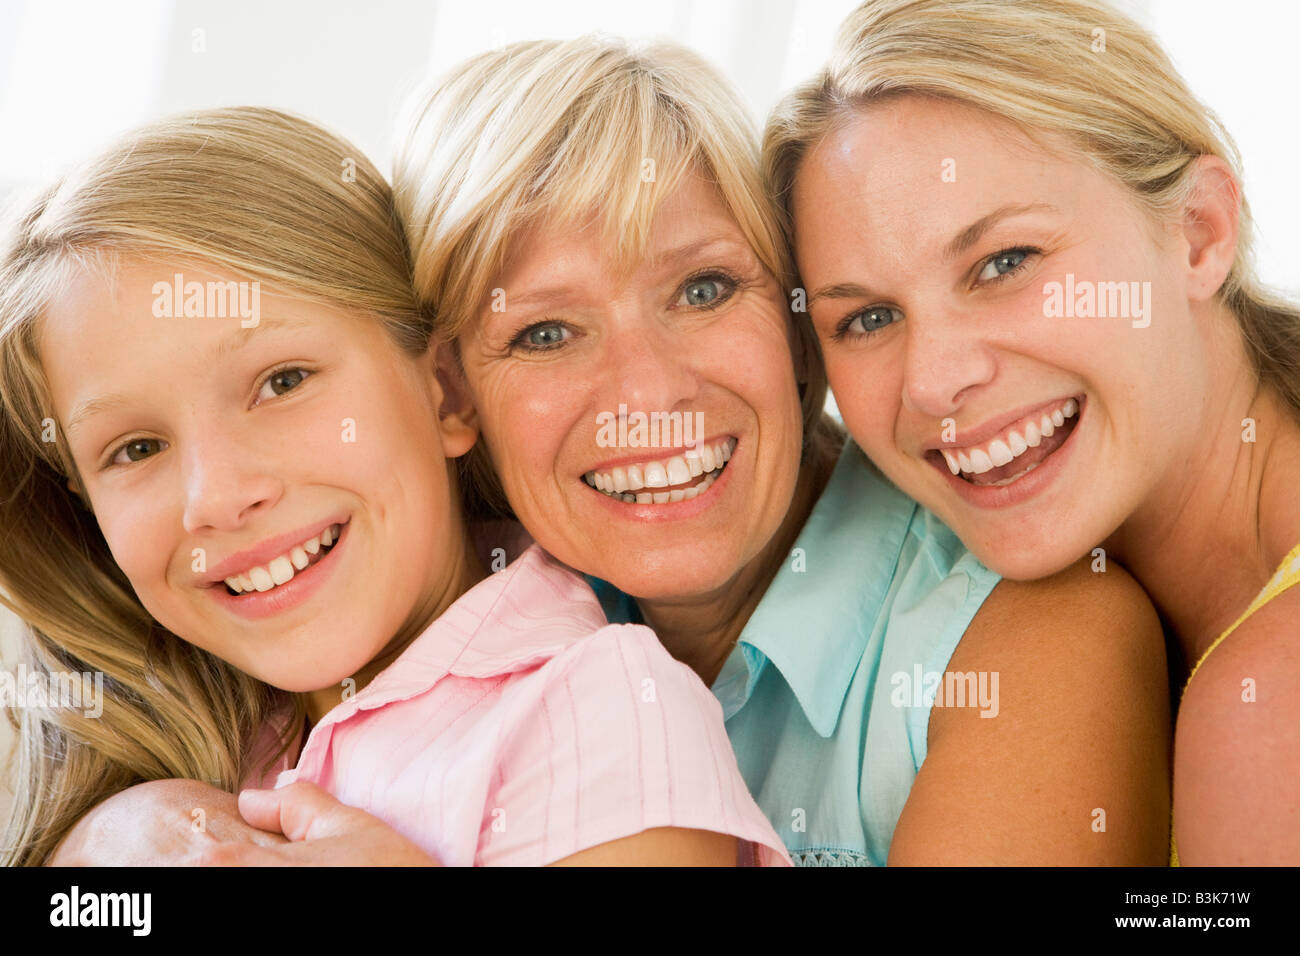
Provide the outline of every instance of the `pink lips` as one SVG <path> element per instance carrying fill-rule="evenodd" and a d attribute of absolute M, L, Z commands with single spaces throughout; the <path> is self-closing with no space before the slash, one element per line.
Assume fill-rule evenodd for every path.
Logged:
<path fill-rule="evenodd" d="M 231 594 L 224 585 L 206 587 L 205 591 L 231 613 L 249 620 L 260 620 L 285 612 L 304 603 L 327 583 L 342 558 L 338 553 L 350 536 L 350 526 L 346 520 L 330 522 L 342 525 L 337 539 L 322 559 L 295 573 L 292 579 L 265 592 L 254 591 L 238 595 Z M 308 530 L 301 538 L 295 539 L 293 543 L 310 538 L 312 533 Z M 272 552 L 271 557 L 283 552 Z M 327 525 L 320 526 L 323 531 Z"/>

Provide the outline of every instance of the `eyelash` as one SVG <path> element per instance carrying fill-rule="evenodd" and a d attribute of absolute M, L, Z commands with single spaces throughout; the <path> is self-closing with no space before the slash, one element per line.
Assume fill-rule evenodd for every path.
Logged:
<path fill-rule="evenodd" d="M 996 284 L 1016 276 L 1024 269 L 1032 256 L 1041 254 L 1041 250 L 1027 246 L 1007 247 L 982 260 L 979 264 L 979 270 L 976 275 L 983 271 L 989 264 L 1004 256 L 1015 253 L 1024 253 L 1024 258 L 1010 270 L 985 281 L 985 285 Z M 850 325 L 859 318 L 873 311 L 894 308 L 886 305 L 872 305 L 856 311 L 843 318 L 837 326 L 831 340 L 838 342 L 850 336 L 862 341 L 890 326 L 883 326 L 879 329 L 869 330 L 854 333 L 849 331 Z"/>
<path fill-rule="evenodd" d="M 119 467 L 127 467 L 138 464 L 148 459 L 118 463 L 116 459 L 123 450 L 134 443 L 142 441 L 160 441 L 156 439 L 137 436 L 128 439 L 115 446 L 109 454 L 104 468 Z M 266 374 L 259 383 L 257 390 L 259 394 L 263 387 L 278 375 L 291 371 L 304 372 L 303 381 L 314 373 L 300 365 L 289 363 L 275 368 Z M 299 387 L 300 383 L 287 391 L 286 395 Z M 273 396 L 277 398 L 282 396 Z"/>
<path fill-rule="evenodd" d="M 721 269 L 710 269 L 691 276 L 685 279 L 676 290 L 678 298 L 691 284 L 705 280 L 720 280 L 718 284 L 727 286 L 726 290 L 715 300 L 709 303 L 685 307 L 697 310 L 714 311 L 731 299 L 736 293 L 745 287 L 745 281 Z M 548 319 L 540 322 L 531 323 L 518 329 L 511 338 L 507 347 L 507 352 L 522 348 L 526 353 L 535 354 L 552 351 L 563 346 L 564 341 L 546 346 L 528 345 L 525 340 L 528 333 L 536 329 L 551 326 L 557 326 L 572 332 L 572 327 L 566 322 L 556 319 Z"/>

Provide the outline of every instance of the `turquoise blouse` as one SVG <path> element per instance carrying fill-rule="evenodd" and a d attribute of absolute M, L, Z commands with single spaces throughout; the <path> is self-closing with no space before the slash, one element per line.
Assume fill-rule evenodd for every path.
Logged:
<path fill-rule="evenodd" d="M 799 866 L 885 865 L 895 825 L 926 754 L 929 717 L 936 686 L 970 621 L 1001 578 L 976 560 L 944 524 L 886 480 L 850 441 L 793 548 L 747 624 L 711 689 L 722 704 L 728 732 L 744 779 Z M 634 601 L 605 583 L 590 578 L 612 622 L 640 621 Z"/>

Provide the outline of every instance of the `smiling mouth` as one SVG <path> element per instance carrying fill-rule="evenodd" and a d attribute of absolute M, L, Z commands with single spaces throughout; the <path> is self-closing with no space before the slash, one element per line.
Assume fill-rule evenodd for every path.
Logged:
<path fill-rule="evenodd" d="M 319 534 L 302 542 L 265 564 L 252 567 L 223 581 L 227 594 L 234 596 L 245 596 L 251 593 L 265 593 L 291 581 L 299 573 L 317 564 L 329 554 L 338 543 L 347 522 L 330 526 Z"/>
<path fill-rule="evenodd" d="M 983 487 L 1010 485 L 1041 465 L 1067 441 L 1082 417 L 1083 405 L 1077 398 L 1071 398 L 1059 403 L 1056 407 L 1017 422 L 989 441 L 978 445 L 930 450 L 924 456 L 937 466 L 970 484 Z"/>
<path fill-rule="evenodd" d="M 586 472 L 582 478 L 590 487 L 611 499 L 630 504 L 668 504 L 692 499 L 705 492 L 725 469 L 738 443 L 734 436 L 664 459 Z"/>

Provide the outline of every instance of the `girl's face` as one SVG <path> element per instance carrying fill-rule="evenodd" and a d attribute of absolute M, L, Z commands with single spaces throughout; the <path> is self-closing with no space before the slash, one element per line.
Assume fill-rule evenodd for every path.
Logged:
<path fill-rule="evenodd" d="M 408 357 L 395 346 L 378 321 L 260 291 L 260 318 L 248 329 L 237 318 L 185 316 L 184 299 L 168 303 L 162 290 L 180 273 L 186 283 L 230 282 L 230 276 L 152 262 L 122 261 L 113 284 L 96 274 L 84 273 L 46 314 L 39 348 L 55 407 L 104 538 L 146 609 L 167 629 L 267 683 L 292 691 L 321 690 L 357 673 L 402 633 L 430 619 L 462 559 L 460 521 L 444 459 L 467 452 L 476 435 L 455 416 L 439 417 L 441 394 L 430 359 Z M 226 582 L 251 590 L 234 594 Z"/>
<path fill-rule="evenodd" d="M 798 262 L 837 404 L 852 435 L 889 478 L 945 521 L 986 564 L 1008 577 L 1026 579 L 1056 572 L 1104 540 L 1156 489 L 1198 459 L 1197 434 L 1210 400 L 1206 386 L 1213 360 L 1207 336 L 1190 315 L 1186 282 L 1187 244 L 1155 226 L 1118 186 L 1055 143 L 1050 154 L 995 116 L 952 103 L 908 94 L 861 111 L 812 149 L 799 170 L 793 198 Z"/>
<path fill-rule="evenodd" d="M 622 273 L 603 249 L 599 227 L 532 230 L 514 242 L 494 300 L 484 304 L 479 321 L 460 340 L 463 365 L 485 439 L 509 501 L 529 533 L 556 558 L 641 598 L 705 595 L 726 585 L 774 536 L 793 498 L 803 428 L 792 359 L 792 324 L 782 290 L 760 262 L 711 185 L 692 175 L 659 207 L 646 258 Z"/>

